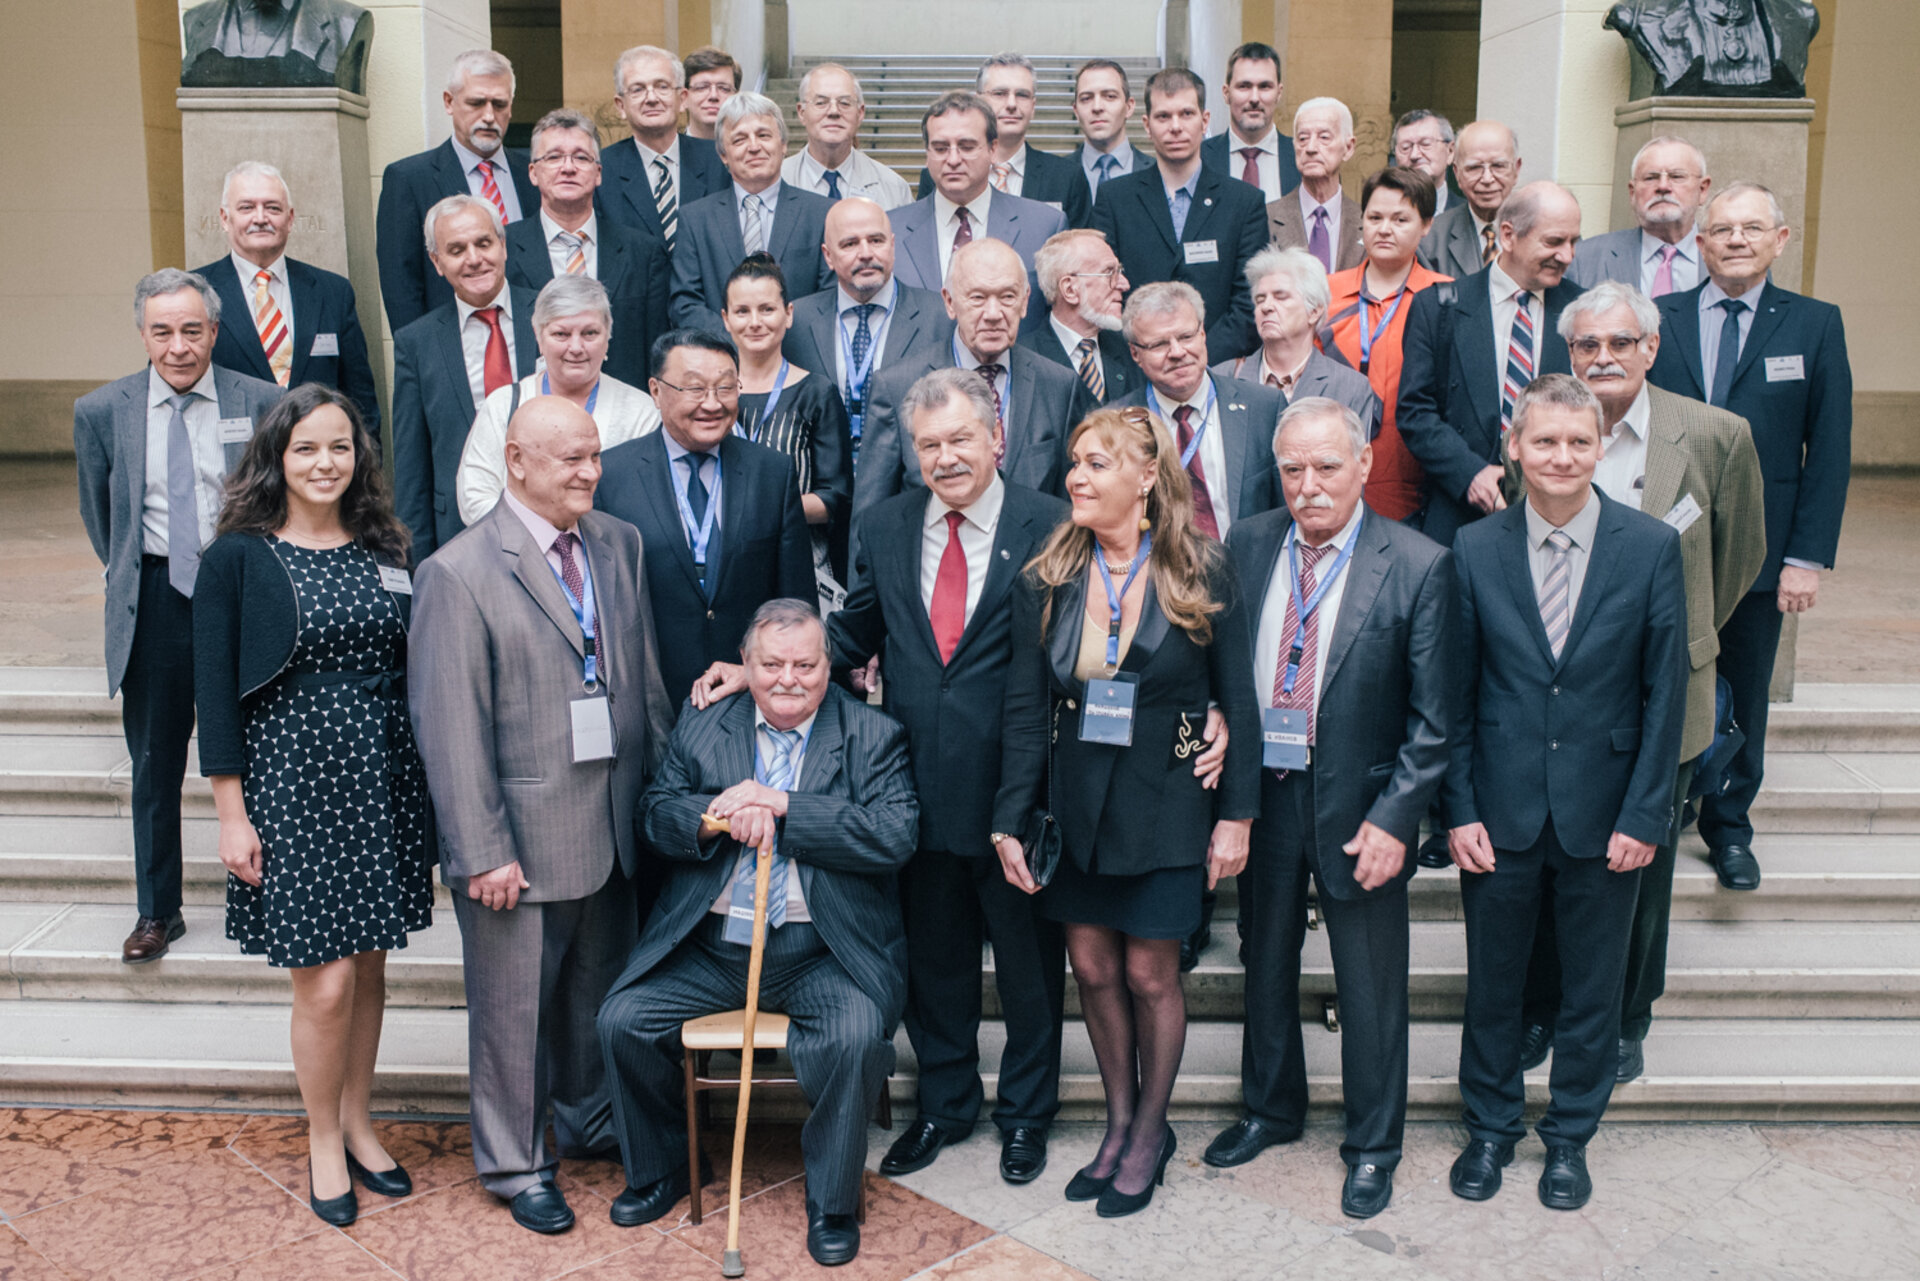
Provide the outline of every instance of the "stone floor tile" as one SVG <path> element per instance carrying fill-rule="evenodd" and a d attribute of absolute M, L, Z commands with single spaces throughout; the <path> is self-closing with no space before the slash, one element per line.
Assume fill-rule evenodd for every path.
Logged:
<path fill-rule="evenodd" d="M 420 1281 L 502 1281 L 506 1278 L 546 1278 L 583 1266 L 635 1244 L 630 1232 L 614 1227 L 606 1216 L 606 1202 L 563 1175 L 557 1181 L 577 1217 L 574 1227 L 563 1233 L 543 1236 L 515 1224 L 505 1203 L 485 1190 L 476 1178 L 404 1201 L 384 1212 L 361 1218 L 345 1232 L 400 1275 Z"/>
<path fill-rule="evenodd" d="M 1794 1163 L 1854 1183 L 1920 1203 L 1920 1126 L 1854 1125 L 1783 1125 L 1755 1127 L 1757 1135 L 1777 1154 Z"/>
<path fill-rule="evenodd" d="M 1708 1246 L 1684 1234 L 1675 1234 L 1635 1265 L 1607 1269 L 1603 1281 L 1811 1281 L 1814 1275 L 1770 1266 L 1748 1257 L 1732 1255 L 1721 1249 Z"/>
<path fill-rule="evenodd" d="M 66 1281 L 65 1275 L 10 1227 L 0 1224 L 0 1281 Z"/>
<path fill-rule="evenodd" d="M 1042 1252 L 1004 1235 L 995 1237 L 919 1274 L 917 1281 L 1096 1281 L 1096 1279 Z"/>
<path fill-rule="evenodd" d="M 743 1159 L 742 1197 L 750 1197 L 803 1173 L 799 1125 L 749 1125 L 747 1150 Z M 703 1135 L 703 1146 L 715 1178 L 703 1187 L 703 1220 L 717 1214 L 724 1218 L 729 1192 L 728 1181 L 732 1148 L 732 1128 L 730 1124 L 711 1127 Z M 610 1160 L 562 1161 L 562 1169 L 574 1180 L 610 1202 L 626 1188 L 625 1168 L 617 1158 Z M 683 1198 L 652 1226 L 664 1233 L 691 1223 L 690 1198 Z"/>
<path fill-rule="evenodd" d="M 466 1123 L 391 1120 L 375 1121 L 375 1128 L 389 1154 L 410 1173 L 416 1196 L 475 1177 L 469 1127 Z M 232 1141 L 232 1149 L 293 1195 L 303 1199 L 309 1196 L 307 1122 L 304 1116 L 254 1116 Z M 362 1215 L 377 1213 L 397 1202 L 372 1192 L 356 1181 L 355 1190 Z"/>
<path fill-rule="evenodd" d="M 1920 1207 L 1909 1200 L 1851 1183 L 1786 1159 L 1776 1158 L 1704 1213 L 1696 1214 L 1683 1231 L 1709 1250 L 1741 1258 L 1797 1276 L 1818 1277 L 1823 1281 L 1873 1281 L 1920 1276 Z"/>
<path fill-rule="evenodd" d="M 1402 1255 L 1391 1238 L 1374 1228 L 1357 1226 L 1295 1259 L 1288 1269 L 1290 1275 L 1315 1281 L 1437 1281 L 1438 1275 L 1411 1258 Z M 1538 1281 L 1516 1273 L 1512 1281 Z"/>
<path fill-rule="evenodd" d="M 62 1109 L 0 1108 L 0 1212 L 15 1218 L 137 1175 L 155 1159 L 172 1161 L 221 1150 L 248 1119 L 242 1115 L 214 1113 L 115 1112 Z"/>
<path fill-rule="evenodd" d="M 565 1274 L 565 1281 L 712 1281 L 719 1274 L 715 1262 L 681 1242 L 677 1237 L 638 1231 L 627 1234 L 635 1243 L 586 1267 Z M 760 1273 L 764 1281 L 770 1281 L 774 1274 Z"/>
<path fill-rule="evenodd" d="M 1219 1171 L 1202 1163 L 1193 1171 L 1197 1178 L 1212 1180 L 1241 1195 L 1286 1209 L 1294 1214 L 1334 1227 L 1349 1227 L 1353 1222 L 1340 1211 L 1340 1197 L 1347 1169 L 1338 1150 L 1344 1134 L 1344 1123 L 1334 1120 L 1311 1121 L 1298 1141 L 1271 1147 L 1246 1165 Z M 1402 1160 L 1395 1173 L 1395 1202 L 1415 1185 L 1443 1181 L 1464 1139 L 1464 1131 L 1452 1123 L 1414 1122 L 1405 1127 Z M 1206 1128 L 1193 1150 L 1198 1154 L 1224 1126 Z"/>
<path fill-rule="evenodd" d="M 392 1281 L 396 1273 L 341 1232 L 316 1222 L 317 1232 L 284 1245 L 254 1255 L 235 1263 L 222 1265 L 198 1275 L 192 1281 L 289 1281 L 294 1278 L 322 1281 Z"/>
<path fill-rule="evenodd" d="M 1009 1185 L 999 1176 L 1000 1133 L 992 1124 L 981 1124 L 967 1141 L 945 1147 L 930 1167 L 896 1179 L 902 1185 L 1001 1233 L 1063 1202 L 1063 1190 L 1076 1171 L 1093 1159 L 1104 1131 L 1100 1124 L 1073 1123 L 1053 1125 L 1049 1138 L 1047 1167 L 1036 1181 L 1024 1186 Z M 875 1168 L 900 1130 L 891 1133 L 874 1128 L 869 1132 L 869 1169 Z"/>

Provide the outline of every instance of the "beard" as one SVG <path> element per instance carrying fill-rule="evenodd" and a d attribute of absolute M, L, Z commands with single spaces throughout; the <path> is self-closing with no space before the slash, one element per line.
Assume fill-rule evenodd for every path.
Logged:
<path fill-rule="evenodd" d="M 1078 309 L 1078 315 L 1085 322 L 1104 332 L 1120 332 L 1123 328 L 1121 315 L 1117 313 L 1105 314 L 1094 311 L 1089 304 L 1083 303 Z"/>

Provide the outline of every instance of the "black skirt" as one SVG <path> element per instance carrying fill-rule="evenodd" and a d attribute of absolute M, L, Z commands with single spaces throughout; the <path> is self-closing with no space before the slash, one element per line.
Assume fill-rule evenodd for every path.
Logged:
<path fill-rule="evenodd" d="M 1063 858 L 1053 882 L 1038 895 L 1041 914 L 1057 922 L 1103 926 L 1140 939 L 1185 939 L 1197 930 L 1201 921 L 1201 898 L 1207 881 L 1205 864 L 1153 870 L 1140 875 L 1104 875 L 1080 870 L 1071 857 Z"/>

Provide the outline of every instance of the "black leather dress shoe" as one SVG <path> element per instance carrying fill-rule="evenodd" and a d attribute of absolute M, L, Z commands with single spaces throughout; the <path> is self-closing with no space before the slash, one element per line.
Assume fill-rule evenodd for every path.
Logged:
<path fill-rule="evenodd" d="M 1758 888 L 1761 882 L 1761 869 L 1750 847 L 1736 844 L 1711 850 L 1709 858 L 1722 887 L 1736 891 L 1750 891 Z"/>
<path fill-rule="evenodd" d="M 1354 1218 L 1371 1218 L 1387 1208 L 1392 1196 L 1393 1170 L 1370 1163 L 1350 1165 L 1342 1191 L 1341 1208 L 1344 1215 Z"/>
<path fill-rule="evenodd" d="M 341 1228 L 352 1224 L 357 1218 L 358 1203 L 350 1181 L 347 1192 L 340 1196 L 329 1198 L 320 1198 L 312 1192 L 312 1167 L 310 1158 L 309 1163 L 310 1207 L 316 1216 L 330 1225 Z"/>
<path fill-rule="evenodd" d="M 1434 869 L 1444 868 L 1453 864 L 1446 833 L 1440 832 L 1430 836 L 1421 845 L 1415 858 L 1419 866 Z"/>
<path fill-rule="evenodd" d="M 891 1178 L 924 1169 L 932 1163 L 948 1140 L 948 1134 L 932 1121 L 921 1119 L 913 1123 L 891 1146 L 879 1165 L 880 1173 Z"/>
<path fill-rule="evenodd" d="M 363 1166 L 348 1149 L 345 1155 L 350 1176 L 356 1179 L 370 1191 L 385 1197 L 398 1199 L 412 1195 L 413 1185 L 407 1171 L 397 1163 L 386 1171 L 372 1171 Z"/>
<path fill-rule="evenodd" d="M 1007 1131 L 1004 1136 L 1000 1161 L 1000 1175 L 1006 1183 L 1018 1185 L 1030 1183 L 1044 1171 L 1047 1160 L 1047 1132 L 1041 1128 L 1020 1126 Z"/>
<path fill-rule="evenodd" d="M 1502 1169 L 1513 1161 L 1514 1145 L 1510 1143 L 1503 1144 L 1488 1140 L 1471 1140 L 1454 1162 L 1450 1174 L 1450 1186 L 1455 1195 L 1467 1200 L 1484 1201 L 1496 1194 L 1502 1183 Z"/>
<path fill-rule="evenodd" d="M 1616 1075 L 1616 1084 L 1625 1084 L 1642 1075 L 1644 1070 L 1643 1040 L 1631 1040 L 1623 1037 L 1619 1039 Z"/>
<path fill-rule="evenodd" d="M 1251 1117 L 1245 1117 L 1216 1136 L 1203 1153 L 1203 1161 L 1217 1168 L 1229 1168 L 1245 1164 L 1270 1146 L 1294 1141 L 1300 1137 L 1301 1130 L 1282 1130 Z"/>
<path fill-rule="evenodd" d="M 1592 1193 L 1592 1182 L 1587 1170 L 1583 1148 L 1567 1145 L 1548 1146 L 1544 1169 L 1538 1184 L 1539 1199 L 1546 1208 L 1561 1210 L 1578 1210 L 1588 1202 Z"/>
<path fill-rule="evenodd" d="M 860 1228 L 855 1216 L 850 1214 L 820 1214 L 809 1210 L 807 1241 L 808 1252 L 815 1262 L 824 1267 L 838 1266 L 850 1262 L 857 1256 L 860 1243 Z"/>
<path fill-rule="evenodd" d="M 1554 1042 L 1554 1029 L 1547 1025 L 1531 1023 L 1524 1028 L 1520 1051 L 1521 1071 L 1530 1071 L 1540 1066 L 1548 1056 Z"/>
<path fill-rule="evenodd" d="M 570 1229 L 574 1225 L 575 1217 L 562 1192 L 554 1183 L 542 1181 L 534 1184 L 511 1199 L 509 1209 L 516 1223 L 531 1231 L 543 1234 L 556 1234 Z"/>
<path fill-rule="evenodd" d="M 612 1202 L 609 1218 L 617 1227 L 629 1228 L 651 1223 L 659 1219 L 691 1191 L 687 1167 L 682 1168 L 638 1190 L 628 1185 Z M 709 1177 L 703 1160 L 702 1178 L 703 1186 Z"/>

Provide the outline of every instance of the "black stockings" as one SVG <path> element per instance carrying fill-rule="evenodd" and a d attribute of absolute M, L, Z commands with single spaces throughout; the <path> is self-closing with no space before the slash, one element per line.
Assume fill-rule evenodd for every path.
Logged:
<path fill-rule="evenodd" d="M 1139 939 L 1099 925 L 1067 924 L 1066 937 L 1083 1013 L 1101 1074 L 1108 1115 L 1106 1135 L 1088 1172 L 1101 1178 L 1113 1173 L 1115 1190 L 1132 1195 L 1145 1189 L 1156 1171 L 1165 1140 L 1168 1108 L 1185 1043 L 1186 1017 L 1179 965 L 1179 940 Z"/>

